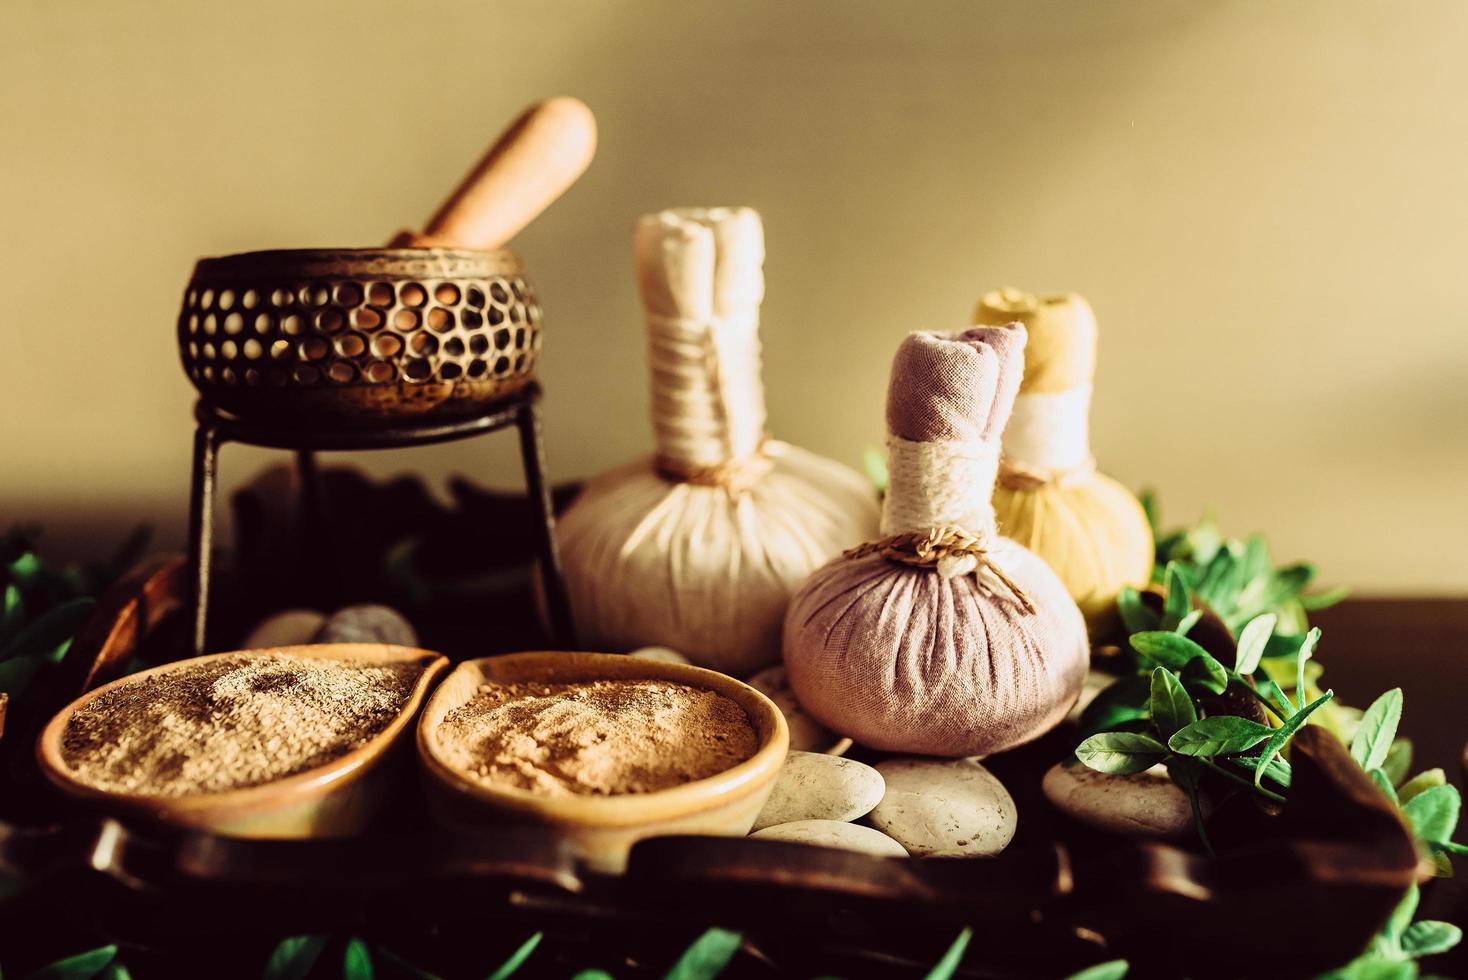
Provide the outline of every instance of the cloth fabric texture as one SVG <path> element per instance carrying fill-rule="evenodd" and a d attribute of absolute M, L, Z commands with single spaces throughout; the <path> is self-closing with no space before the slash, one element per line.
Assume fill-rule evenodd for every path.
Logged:
<path fill-rule="evenodd" d="M 934 568 L 911 567 L 876 554 L 837 558 L 814 573 L 794 596 L 784 622 L 784 655 L 791 686 L 807 711 L 826 726 L 875 749 L 944 756 L 987 755 L 1031 740 L 1061 721 L 1078 695 L 1090 660 L 1084 621 L 1061 581 L 1039 557 L 996 533 L 990 500 L 992 475 L 989 484 L 970 488 L 973 499 L 964 506 L 974 525 L 963 529 L 989 541 L 989 557 L 1033 601 L 1033 614 L 980 568 L 975 573 L 946 579 Z M 900 440 L 996 447 L 1020 384 L 1026 336 L 1022 325 L 1003 328 L 981 327 L 955 334 L 917 333 L 906 338 L 894 360 L 887 405 L 889 434 Z M 884 508 L 884 535 L 928 530 L 904 524 L 923 504 L 890 499 Z M 894 476 L 891 492 L 954 499 L 953 487 L 931 488 L 931 481 Z"/>

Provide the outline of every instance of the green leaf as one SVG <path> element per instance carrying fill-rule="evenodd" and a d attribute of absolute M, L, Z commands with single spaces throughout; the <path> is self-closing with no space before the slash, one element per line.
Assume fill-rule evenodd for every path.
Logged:
<path fill-rule="evenodd" d="M 1261 693 L 1272 701 L 1276 706 L 1280 708 L 1285 716 L 1293 713 L 1296 709 L 1295 705 L 1273 679 L 1267 679 L 1258 684 Z"/>
<path fill-rule="evenodd" d="M 1407 817 L 1418 837 L 1425 841 L 1449 841 L 1457 827 L 1461 805 L 1461 798 L 1456 787 L 1449 785 L 1441 785 L 1424 790 L 1403 805 L 1402 810 Z"/>
<path fill-rule="evenodd" d="M 1179 563 L 1169 562 L 1165 572 L 1166 594 L 1164 604 L 1163 625 L 1165 629 L 1172 630 L 1178 625 L 1191 609 L 1192 603 L 1192 596 Z"/>
<path fill-rule="evenodd" d="M 1193 757 L 1206 757 L 1237 754 L 1248 750 L 1271 736 L 1273 728 L 1236 716 L 1218 715 L 1199 720 L 1177 732 L 1169 739 L 1168 748 L 1181 755 Z"/>
<path fill-rule="evenodd" d="M 95 977 L 116 957 L 117 949 L 116 945 L 108 945 L 55 961 L 31 973 L 28 980 L 90 980 Z"/>
<path fill-rule="evenodd" d="M 1263 765 L 1260 757 L 1248 755 L 1238 755 L 1230 758 L 1230 762 L 1237 764 L 1243 768 L 1252 771 L 1263 769 L 1265 777 L 1271 779 L 1280 786 L 1286 789 L 1290 787 L 1292 779 L 1292 770 L 1289 764 L 1281 757 L 1276 756 Z"/>
<path fill-rule="evenodd" d="M 264 980 L 303 980 L 308 975 L 327 944 L 329 936 L 322 934 L 291 937 L 281 940 L 271 953 L 262 976 Z"/>
<path fill-rule="evenodd" d="M 573 976 L 571 980 L 614 980 L 613 976 L 609 973 L 603 970 L 593 968 L 580 971 Z"/>
<path fill-rule="evenodd" d="M 1164 740 L 1170 738 L 1172 734 L 1197 720 L 1197 714 L 1191 698 L 1173 673 L 1165 667 L 1156 667 L 1152 674 L 1150 686 L 1150 714 L 1159 733 Z"/>
<path fill-rule="evenodd" d="M 1349 589 L 1342 586 L 1312 595 L 1302 595 L 1299 600 L 1305 609 L 1312 612 L 1328 608 L 1337 604 L 1349 596 Z"/>
<path fill-rule="evenodd" d="M 1432 787 L 1444 785 L 1446 781 L 1445 771 L 1440 768 L 1433 768 L 1422 772 L 1400 787 L 1397 794 L 1402 803 L 1405 803 L 1425 790 Z"/>
<path fill-rule="evenodd" d="M 1366 770 L 1381 767 L 1386 758 L 1396 734 L 1402 711 L 1403 694 L 1400 688 L 1393 688 L 1380 696 L 1364 713 L 1353 736 L 1350 749 L 1352 757 Z"/>
<path fill-rule="evenodd" d="M 1432 846 L 1445 852 L 1446 853 L 1458 856 L 1468 856 L 1468 845 L 1461 844 L 1450 840 L 1448 841 L 1442 841 L 1432 842 Z"/>
<path fill-rule="evenodd" d="M 1185 615 L 1179 622 L 1173 631 L 1179 635 L 1186 636 L 1202 617 L 1204 611 L 1200 609 L 1194 609 Z"/>
<path fill-rule="evenodd" d="M 1447 922 L 1433 920 L 1421 920 L 1408 927 L 1402 936 L 1401 945 L 1403 952 L 1412 957 L 1419 957 L 1440 954 L 1457 946 L 1462 940 L 1462 930 L 1457 926 Z"/>
<path fill-rule="evenodd" d="M 90 613 L 96 602 L 90 598 L 78 598 L 59 604 L 28 625 L 17 634 L 0 654 L 0 658 L 14 658 L 31 657 L 52 654 L 59 647 L 68 642 Z"/>
<path fill-rule="evenodd" d="M 1292 737 L 1306 722 L 1309 716 L 1333 697 L 1333 691 L 1327 691 L 1320 697 L 1285 721 L 1271 736 L 1260 756 L 1261 762 L 1255 772 L 1255 786 L 1261 786 L 1266 767 L 1283 749 Z"/>
<path fill-rule="evenodd" d="M 949 980 L 955 973 L 972 938 L 972 929 L 967 927 L 960 932 L 944 955 L 926 975 L 926 980 Z"/>
<path fill-rule="evenodd" d="M 26 551 L 9 564 L 9 573 L 11 578 L 23 591 L 29 588 L 41 572 L 42 568 L 39 557 L 34 551 Z"/>
<path fill-rule="evenodd" d="M 1112 960 L 1089 967 L 1071 975 L 1067 980 L 1120 980 L 1126 976 L 1129 966 L 1127 960 Z"/>
<path fill-rule="evenodd" d="M 1224 667 L 1214 658 L 1206 653 L 1187 663 L 1181 672 L 1181 681 L 1188 690 L 1202 690 L 1216 695 L 1221 694 L 1227 689 L 1228 675 Z"/>
<path fill-rule="evenodd" d="M 1379 767 L 1368 772 L 1373 782 L 1394 805 L 1400 808 L 1400 803 L 1397 793 L 1388 776 Z"/>
<path fill-rule="evenodd" d="M 1101 691 L 1082 712 L 1079 721 L 1081 731 L 1085 736 L 1110 730 L 1128 722 L 1148 717 L 1150 686 L 1148 678 L 1136 675 L 1119 679 Z"/>
<path fill-rule="evenodd" d="M 544 936 L 543 932 L 537 932 L 531 936 L 498 968 L 491 974 L 488 980 L 506 980 L 518 971 L 540 943 Z"/>
<path fill-rule="evenodd" d="M 741 934 L 724 929 L 712 928 L 706 931 L 688 947 L 665 976 L 664 980 L 710 980 L 720 974 L 738 951 L 741 941 Z"/>
<path fill-rule="evenodd" d="M 1400 737 L 1393 740 L 1386 758 L 1381 767 L 1392 781 L 1393 785 L 1399 785 L 1404 782 L 1410 769 L 1413 753 L 1413 746 L 1410 739 Z"/>
<path fill-rule="evenodd" d="M 3 651 L 9 638 L 19 630 L 24 618 L 24 608 L 21 593 L 16 585 L 8 584 L 5 589 L 2 602 L 0 602 L 0 651 Z"/>
<path fill-rule="evenodd" d="M 1411 884 L 1383 927 L 1381 934 L 1394 949 L 1398 946 L 1401 938 L 1410 924 L 1416 913 L 1420 900 L 1420 892 L 1416 884 Z"/>
<path fill-rule="evenodd" d="M 1183 789 L 1188 798 L 1196 832 L 1206 852 L 1211 856 L 1215 853 L 1206 832 L 1206 828 L 1198 793 L 1200 764 L 1195 760 L 1174 755 L 1167 758 L 1165 765 L 1169 774 L 1175 783 Z"/>
<path fill-rule="evenodd" d="M 1161 665 L 1179 671 L 1189 662 L 1195 658 L 1208 655 L 1204 649 L 1193 640 L 1167 630 L 1154 630 L 1134 634 L 1129 639 L 1129 643 L 1136 652 Z"/>
<path fill-rule="evenodd" d="M 1075 751 L 1077 758 L 1088 767 L 1097 771 L 1118 775 L 1125 775 L 1144 771 L 1163 759 L 1167 754 L 1165 746 L 1150 736 L 1138 733 L 1122 732 L 1109 732 L 1091 736 L 1082 742 Z"/>
<path fill-rule="evenodd" d="M 1372 956 L 1362 956 L 1338 970 L 1322 975 L 1318 980 L 1415 980 L 1418 976 L 1418 970 L 1415 964 L 1409 960 L 1389 959 Z"/>
<path fill-rule="evenodd" d="M 1312 655 L 1315 647 L 1318 643 L 1321 635 L 1321 629 L 1313 628 L 1307 635 L 1297 654 L 1297 677 L 1295 689 L 1295 700 L 1303 706 L 1307 696 L 1307 682 L 1305 665 Z"/>
<path fill-rule="evenodd" d="M 343 980 L 374 980 L 374 971 L 370 951 L 366 943 L 359 938 L 350 938 L 345 948 L 343 955 Z"/>
<path fill-rule="evenodd" d="M 1235 671 L 1241 675 L 1251 675 L 1257 670 L 1277 621 L 1277 617 L 1270 612 L 1251 619 L 1240 633 L 1237 645 Z"/>
<path fill-rule="evenodd" d="M 115 960 L 105 967 L 97 976 L 97 980 L 131 980 L 131 974 L 123 964 Z"/>
<path fill-rule="evenodd" d="M 1122 588 L 1117 599 L 1118 612 L 1128 634 L 1157 629 L 1160 624 L 1158 617 L 1144 605 L 1137 589 L 1129 585 Z"/>

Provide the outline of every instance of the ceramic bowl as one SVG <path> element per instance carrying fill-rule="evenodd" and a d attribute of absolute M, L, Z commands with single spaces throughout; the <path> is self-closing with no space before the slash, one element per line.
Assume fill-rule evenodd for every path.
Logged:
<path fill-rule="evenodd" d="M 425 769 L 431 808 L 439 821 L 456 828 L 528 823 L 554 827 L 593 868 L 613 872 L 622 870 L 631 846 L 640 839 L 673 834 L 744 835 L 765 803 L 786 757 L 789 736 L 785 720 L 773 702 L 750 686 L 726 675 L 694 666 L 600 653 L 528 652 L 469 661 L 458 666 L 431 696 L 418 725 L 418 750 Z M 751 758 L 715 776 L 652 792 L 611 796 L 542 796 L 520 788 L 488 786 L 453 768 L 444 760 L 436 734 L 447 713 L 466 703 L 483 683 L 564 683 L 596 680 L 664 680 L 713 691 L 740 704 L 757 732 L 758 748 Z"/>
<path fill-rule="evenodd" d="M 322 766 L 259 786 L 218 792 L 162 797 L 104 791 L 77 781 L 62 756 L 62 737 L 72 715 L 102 693 L 145 677 L 159 675 L 240 653 L 222 653 L 175 662 L 125 677 L 92 690 L 59 712 L 44 729 L 36 746 L 40 769 L 49 782 L 70 798 L 111 814 L 157 820 L 170 825 L 236 836 L 259 838 L 295 838 L 349 834 L 361 828 L 387 799 L 400 758 L 409 752 L 407 733 L 434 682 L 447 667 L 447 659 L 432 651 L 379 644 L 354 643 L 277 647 L 268 652 L 371 664 L 423 663 L 424 667 L 401 713 L 370 741 Z"/>

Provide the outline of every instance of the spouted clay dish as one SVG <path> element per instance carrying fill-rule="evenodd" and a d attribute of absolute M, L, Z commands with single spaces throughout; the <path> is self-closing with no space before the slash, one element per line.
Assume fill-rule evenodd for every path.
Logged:
<path fill-rule="evenodd" d="M 439 822 L 458 827 L 525 823 L 553 826 L 594 866 L 615 872 L 625 865 L 628 849 L 641 838 L 682 833 L 745 835 L 767 800 L 786 755 L 789 729 L 775 704 L 755 689 L 723 674 L 689 665 L 612 654 L 529 652 L 465 662 L 453 671 L 430 699 L 418 726 L 418 748 L 426 771 L 433 810 Z M 616 721 L 616 703 L 643 722 Z"/>
<path fill-rule="evenodd" d="M 301 837 L 345 833 L 360 829 L 383 800 L 393 775 L 390 756 L 447 660 L 429 651 L 375 644 L 333 644 L 226 653 L 180 661 L 123 678 L 90 692 L 59 713 L 42 732 L 37 748 L 41 771 L 64 794 L 121 814 L 141 815 L 173 824 L 246 837 Z"/>

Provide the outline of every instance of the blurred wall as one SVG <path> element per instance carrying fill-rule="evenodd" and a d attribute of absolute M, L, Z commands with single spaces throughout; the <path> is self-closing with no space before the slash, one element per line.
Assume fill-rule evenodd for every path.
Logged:
<path fill-rule="evenodd" d="M 1167 517 L 1181 522 L 1213 504 L 1228 531 L 1268 530 L 1280 556 L 1318 559 L 1324 577 L 1369 592 L 1468 592 L 1468 334 L 1463 300 L 1468 241 L 1467 5 L 1451 0 L 1391 4 L 1358 0 L 1167 2 L 600 2 L 596 0 L 269 2 L 7 0 L 0 8 L 0 186 L 3 190 L 0 520 L 40 519 L 61 551 L 102 550 L 133 520 L 154 521 L 165 544 L 182 541 L 192 396 L 173 349 L 177 301 L 195 256 L 274 246 L 370 244 L 426 217 L 496 130 L 530 100 L 562 91 L 583 97 L 601 118 L 600 156 L 583 183 L 517 240 L 541 293 L 549 327 L 543 364 L 553 476 L 568 479 L 612 465 L 650 446 L 640 312 L 631 277 L 630 226 L 641 212 L 678 203 L 745 203 L 767 220 L 766 379 L 774 433 L 852 463 L 883 438 L 881 406 L 890 356 L 904 331 L 961 326 L 982 290 L 1004 284 L 1088 294 L 1103 325 L 1093 442 L 1101 465 L 1129 485 L 1160 487 Z M 371 459 L 378 471 L 463 472 L 490 484 L 517 481 L 509 436 Z M 227 486 L 255 472 L 272 454 L 230 447 L 223 458 Z"/>

